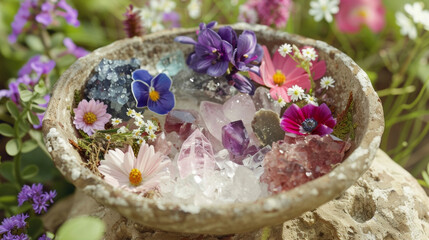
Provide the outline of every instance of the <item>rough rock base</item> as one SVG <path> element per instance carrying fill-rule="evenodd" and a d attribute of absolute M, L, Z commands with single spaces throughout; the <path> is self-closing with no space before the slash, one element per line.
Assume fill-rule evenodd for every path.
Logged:
<path fill-rule="evenodd" d="M 123 217 L 116 212 L 99 204 L 94 200 L 81 192 L 77 192 L 72 196 L 54 205 L 44 217 L 45 226 L 51 231 L 55 232 L 59 225 L 70 218 L 82 215 L 90 215 L 102 219 L 106 224 L 106 230 L 105 239 L 171 240 L 175 239 L 188 240 L 216 240 L 261 239 L 262 234 L 269 232 L 271 240 L 284 239 L 318 239 L 335 240 L 339 239 L 394 240 L 412 239 L 417 240 L 429 239 L 429 198 L 413 177 L 405 170 L 395 163 L 383 152 L 379 150 L 371 167 L 357 182 L 339 197 L 312 211 L 307 212 L 297 218 L 280 225 L 245 234 L 218 236 L 211 236 L 196 234 L 183 234 L 155 231 L 135 223 Z"/>

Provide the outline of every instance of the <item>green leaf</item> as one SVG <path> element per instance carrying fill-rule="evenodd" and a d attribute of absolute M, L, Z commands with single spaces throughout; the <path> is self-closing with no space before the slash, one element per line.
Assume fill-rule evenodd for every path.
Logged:
<path fill-rule="evenodd" d="M 30 129 L 30 126 L 28 122 L 24 119 L 22 119 L 19 123 L 19 129 L 20 129 L 19 133 L 19 137 L 21 138 L 25 136 Z"/>
<path fill-rule="evenodd" d="M 429 185 L 429 177 L 427 172 L 423 171 L 422 174 L 422 176 L 425 182 Z"/>
<path fill-rule="evenodd" d="M 36 141 L 32 139 L 27 141 L 26 141 L 23 143 L 21 151 L 24 153 L 26 153 L 30 152 L 36 148 L 38 146 Z"/>
<path fill-rule="evenodd" d="M 19 115 L 19 111 L 17 106 L 16 105 L 13 101 L 10 100 L 6 102 L 6 106 L 9 112 L 12 116 L 13 118 L 17 119 Z"/>
<path fill-rule="evenodd" d="M 11 204 L 15 204 L 17 196 L 16 198 L 16 195 L 6 195 L 4 196 L 0 196 L 0 203 L 8 205 Z"/>
<path fill-rule="evenodd" d="M 18 86 L 18 90 L 21 91 L 28 90 L 28 86 L 22 83 L 21 82 Z"/>
<path fill-rule="evenodd" d="M 33 96 L 33 93 L 31 91 L 27 90 L 20 90 L 19 93 L 20 93 L 20 97 L 23 102 L 27 102 L 30 101 Z"/>
<path fill-rule="evenodd" d="M 103 238 L 104 233 L 105 229 L 105 225 L 103 221 L 94 217 L 85 216 L 81 216 L 69 220 L 63 224 L 60 228 L 57 233 L 56 240 L 73 240 L 77 239 L 84 240 L 98 240 Z"/>
<path fill-rule="evenodd" d="M 42 97 L 38 97 L 38 98 L 33 99 L 33 103 L 40 104 L 46 104 L 46 100 Z"/>
<path fill-rule="evenodd" d="M 43 223 L 39 217 L 31 217 L 28 222 L 29 227 L 28 232 L 28 233 L 32 238 L 33 239 L 38 239 L 36 238 L 42 234 L 43 234 L 44 230 Z"/>
<path fill-rule="evenodd" d="M 47 92 L 46 85 L 45 87 L 44 81 L 39 81 L 39 83 L 35 85 L 34 89 L 35 91 L 36 92 L 41 95 L 45 95 Z"/>
<path fill-rule="evenodd" d="M 36 113 L 43 113 L 47 110 L 46 109 L 45 107 L 38 106 L 40 105 L 33 105 L 35 104 L 31 105 L 31 111 L 35 112 Z"/>
<path fill-rule="evenodd" d="M 0 164 L 0 175 L 6 179 L 10 182 L 12 182 L 14 181 L 13 170 L 13 163 L 12 161 L 8 161 Z M 3 182 L 0 186 L 2 187 L 4 185 Z"/>
<path fill-rule="evenodd" d="M 39 169 L 37 165 L 33 164 L 25 167 L 22 171 L 22 175 L 23 179 L 27 180 L 32 178 L 33 177 L 37 176 Z"/>
<path fill-rule="evenodd" d="M 27 111 L 27 117 L 29 122 L 34 125 L 38 125 L 40 124 L 40 120 L 39 120 L 38 116 L 33 113 L 29 111 L 28 113 Z"/>
<path fill-rule="evenodd" d="M 27 45 L 28 45 L 30 49 L 39 52 L 43 52 L 44 48 L 41 39 L 39 37 L 32 35 L 26 35 L 25 41 Z"/>
<path fill-rule="evenodd" d="M 14 135 L 14 129 L 9 125 L 5 123 L 1 123 L 3 124 L 0 124 L 0 134 L 7 137 L 13 137 Z"/>
<path fill-rule="evenodd" d="M 14 156 L 18 154 L 19 153 L 19 149 L 18 142 L 16 139 L 12 139 L 8 141 L 6 145 L 6 151 L 10 156 Z"/>

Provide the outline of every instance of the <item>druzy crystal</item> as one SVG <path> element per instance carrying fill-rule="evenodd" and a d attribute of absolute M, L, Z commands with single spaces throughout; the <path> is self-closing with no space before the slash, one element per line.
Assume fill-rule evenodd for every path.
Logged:
<path fill-rule="evenodd" d="M 183 143 L 177 160 L 180 175 L 183 179 L 191 174 L 203 176 L 205 172 L 209 171 L 213 171 L 215 167 L 215 160 L 212 146 L 208 139 L 203 135 L 199 129 L 196 129 Z"/>
<path fill-rule="evenodd" d="M 88 82 L 84 91 L 84 98 L 89 99 L 99 100 L 105 103 L 108 107 L 107 112 L 111 114 L 113 118 L 130 119 L 126 114 L 128 108 L 135 108 L 135 101 L 131 92 L 131 83 L 133 80 L 131 76 L 133 71 L 140 68 L 140 60 L 134 58 L 129 60 L 114 60 L 102 59 L 98 66 L 96 66 Z"/>
<path fill-rule="evenodd" d="M 263 163 L 265 171 L 261 177 L 261 181 L 267 183 L 269 191 L 276 193 L 294 188 L 313 179 L 328 173 L 338 164 L 342 162 L 345 153 L 350 147 L 350 143 L 339 140 L 334 140 L 332 136 L 305 135 L 307 136 L 286 135 L 285 140 L 273 143 L 271 151 L 266 154 Z"/>

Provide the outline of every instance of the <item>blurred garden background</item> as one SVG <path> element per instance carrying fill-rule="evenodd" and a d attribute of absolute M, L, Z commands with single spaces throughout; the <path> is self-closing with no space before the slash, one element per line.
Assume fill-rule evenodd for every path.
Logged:
<path fill-rule="evenodd" d="M 386 125 L 381 147 L 391 158 L 410 172 L 424 187 L 429 187 L 429 106 L 429 0 L 416 1 L 396 0 L 251 0 L 155 0 L 148 1 L 105 0 L 0 0 L 0 90 L 0 144 L 1 148 L 0 181 L 0 218 L 7 217 L 26 211 L 31 207 L 24 205 L 17 207 L 17 196 L 23 184 L 43 183 L 46 189 L 56 189 L 56 201 L 73 192 L 73 186 L 67 183 L 53 166 L 42 141 L 39 125 L 46 103 L 42 99 L 48 100 L 49 93 L 58 78 L 76 59 L 98 48 L 129 36 L 143 35 L 176 27 L 196 27 L 201 22 L 217 21 L 220 25 L 241 22 L 263 24 L 279 30 L 324 41 L 336 47 L 351 57 L 366 71 L 383 103 Z M 34 218 L 37 223 L 31 233 L 33 237 L 40 236 L 40 220 Z M 26 83 L 30 89 L 20 89 L 17 83 Z"/>

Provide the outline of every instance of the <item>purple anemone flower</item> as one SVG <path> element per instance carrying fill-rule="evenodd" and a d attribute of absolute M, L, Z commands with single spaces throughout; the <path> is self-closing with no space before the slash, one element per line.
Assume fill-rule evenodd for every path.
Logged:
<path fill-rule="evenodd" d="M 263 50 L 261 46 L 257 42 L 256 37 L 254 32 L 245 30 L 238 38 L 237 47 L 234 51 L 233 64 L 239 71 L 251 71 L 259 75 L 259 66 L 256 65 L 261 62 L 263 55 Z"/>
<path fill-rule="evenodd" d="M 53 199 L 56 195 L 56 191 L 44 192 L 43 191 L 43 185 L 39 183 L 40 184 L 34 184 L 30 187 L 31 186 L 25 185 L 23 186 L 21 191 L 18 195 L 18 206 L 21 206 L 24 202 L 28 201 L 28 202 L 32 203 L 33 210 L 38 214 L 41 214 L 43 211 L 46 212 L 49 205 L 53 203 Z"/>
<path fill-rule="evenodd" d="M 140 69 L 133 72 L 132 77 L 134 81 L 131 84 L 131 88 L 132 92 L 137 104 L 137 108 L 147 107 L 151 111 L 163 115 L 168 113 L 174 108 L 175 104 L 175 99 L 174 95 L 170 90 L 172 83 L 171 79 L 167 75 L 163 73 L 158 74 L 157 76 L 153 77 L 146 70 Z"/>
<path fill-rule="evenodd" d="M 287 132 L 293 133 L 299 135 L 316 134 L 322 136 L 332 133 L 333 129 L 336 124 L 336 120 L 333 118 L 330 110 L 326 104 L 323 104 L 319 106 L 316 106 L 312 104 L 308 104 L 300 109 L 297 105 L 292 104 L 284 113 L 280 124 L 282 129 Z"/>

